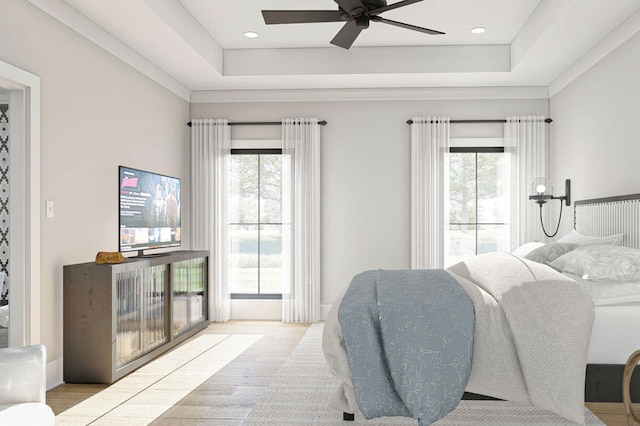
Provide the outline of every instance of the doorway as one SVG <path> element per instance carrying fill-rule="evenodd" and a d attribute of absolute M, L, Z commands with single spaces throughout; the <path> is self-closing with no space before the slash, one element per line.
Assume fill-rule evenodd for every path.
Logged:
<path fill-rule="evenodd" d="M 0 90 L 0 348 L 8 348 L 9 308 L 8 270 L 9 254 L 9 191 L 10 193 L 8 172 L 10 167 L 9 158 L 9 113 L 9 92 Z"/>
<path fill-rule="evenodd" d="M 8 173 L 10 203 L 8 209 L 11 225 L 8 233 L 9 253 L 8 269 L 12 275 L 9 283 L 10 307 L 11 311 L 8 332 L 8 347 L 40 343 L 40 103 L 40 77 L 0 60 L 0 90 L 8 91 L 10 108 L 9 121 L 10 136 L 9 159 L 10 167 Z"/>

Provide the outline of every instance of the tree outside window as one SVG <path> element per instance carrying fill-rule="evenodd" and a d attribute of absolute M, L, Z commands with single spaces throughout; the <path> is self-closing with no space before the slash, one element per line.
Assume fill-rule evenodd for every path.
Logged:
<path fill-rule="evenodd" d="M 509 249 L 509 226 L 508 222 L 509 194 L 509 178 L 506 172 L 506 159 L 502 148 L 452 148 L 449 157 L 449 222 L 448 249 L 445 260 L 447 267 L 464 259 L 478 254 Z"/>
<path fill-rule="evenodd" d="M 281 150 L 232 150 L 231 162 L 230 219 L 229 291 L 232 295 L 250 297 L 260 295 L 277 295 L 281 293 L 282 285 L 282 230 L 281 207 Z"/>

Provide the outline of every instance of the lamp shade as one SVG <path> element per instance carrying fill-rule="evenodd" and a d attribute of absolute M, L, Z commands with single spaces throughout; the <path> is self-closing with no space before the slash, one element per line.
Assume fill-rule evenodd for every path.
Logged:
<path fill-rule="evenodd" d="M 538 177 L 531 182 L 529 194 L 535 196 L 553 196 L 553 187 L 548 179 L 542 177 Z"/>

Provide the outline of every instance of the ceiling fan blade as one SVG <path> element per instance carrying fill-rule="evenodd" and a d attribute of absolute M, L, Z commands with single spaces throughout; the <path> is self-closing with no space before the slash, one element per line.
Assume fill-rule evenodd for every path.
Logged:
<path fill-rule="evenodd" d="M 345 49 L 349 49 L 358 36 L 362 30 L 367 28 L 363 26 L 359 26 L 355 20 L 352 20 L 347 22 L 337 34 L 331 41 L 331 44 L 341 47 Z"/>
<path fill-rule="evenodd" d="M 312 23 L 321 22 L 339 22 L 344 21 L 341 11 L 308 10 L 263 10 L 262 13 L 266 25 L 277 24 Z"/>
<path fill-rule="evenodd" d="M 360 0 L 334 0 L 343 10 L 347 12 L 354 17 L 358 16 L 362 13 L 368 9 Z"/>
<path fill-rule="evenodd" d="M 384 12 L 412 4 L 423 1 L 424 0 L 405 0 L 393 4 L 381 7 L 382 8 L 375 9 L 369 12 L 369 15 L 372 16 L 378 15 Z"/>
<path fill-rule="evenodd" d="M 446 33 L 426 28 L 416 26 L 412 25 L 387 19 L 377 16 L 371 16 L 370 19 L 375 22 L 379 22 L 411 30 L 433 35 L 442 35 Z"/>

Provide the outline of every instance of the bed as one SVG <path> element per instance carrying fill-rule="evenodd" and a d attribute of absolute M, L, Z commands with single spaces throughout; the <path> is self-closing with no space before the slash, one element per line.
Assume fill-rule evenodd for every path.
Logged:
<path fill-rule="evenodd" d="M 634 290 L 632 283 L 611 296 L 600 292 L 602 281 L 594 285 L 589 275 L 569 268 L 572 274 L 546 261 L 532 261 L 528 258 L 504 253 L 489 256 L 481 255 L 479 260 L 466 262 L 463 268 L 453 267 L 448 270 L 474 301 L 476 316 L 473 368 L 461 382 L 469 392 L 526 403 L 547 409 L 573 421 L 581 422 L 583 401 L 621 401 L 622 372 L 628 356 L 640 346 L 640 335 L 635 324 L 640 324 L 640 285 Z M 593 256 L 616 257 L 617 253 L 603 255 L 597 251 L 606 243 L 636 249 L 640 246 L 640 195 L 576 201 L 574 213 L 574 231 L 561 242 L 551 244 L 545 249 L 571 246 L 566 252 L 554 257 L 553 261 L 583 256 L 583 250 Z M 347 351 L 338 313 L 342 311 L 335 304 L 327 319 L 323 347 L 330 369 L 342 382 L 332 402 L 333 407 L 348 414 L 362 408 L 362 385 L 351 373 L 361 374 L 349 366 L 357 357 Z M 493 300 L 524 291 L 519 297 L 524 305 L 546 307 L 550 302 L 535 291 L 548 283 L 547 292 L 556 292 L 558 288 L 569 288 L 567 295 L 554 295 L 572 313 L 567 317 L 561 312 L 549 313 L 550 319 L 544 326 L 545 338 L 523 343 L 517 334 L 527 334 L 526 328 L 505 338 L 506 330 L 518 328 L 517 322 L 544 321 L 541 317 L 520 311 L 517 303 L 496 307 Z M 515 379 L 501 390 L 491 375 L 500 375 L 502 365 Z M 590 241 L 588 250 L 575 242 L 576 235 L 584 238 L 610 236 L 616 241 L 601 239 Z M 552 367 L 544 369 L 532 359 L 546 352 L 550 352 L 547 362 Z M 541 396 L 558 390 L 558 386 L 563 387 L 561 396 L 552 401 Z M 526 269 L 538 279 L 534 287 L 528 281 Z M 514 270 L 493 283 L 500 274 L 488 271 Z M 510 361 L 504 352 L 516 351 L 515 362 Z M 402 383 L 392 370 L 390 382 Z M 493 344 L 498 350 L 485 343 L 497 337 L 500 342 Z M 365 314 L 378 308 L 374 304 L 364 309 Z M 385 316 L 376 311 L 373 323 Z M 363 412 L 366 418 L 379 417 L 368 412 Z M 475 285 L 479 286 L 482 297 L 472 296 L 478 292 Z M 511 276 L 520 276 L 520 282 L 514 283 Z M 562 323 L 573 329 L 569 330 L 556 325 Z M 573 370 L 569 376 L 562 376 L 566 370 Z M 415 414 L 399 414 L 394 414 L 420 418 Z M 536 352 L 543 344 L 546 350 Z M 584 364 L 588 364 L 585 379 Z M 402 396 L 404 389 L 396 392 Z"/>
<path fill-rule="evenodd" d="M 640 285 L 637 280 L 628 281 L 630 289 L 615 301 L 614 296 L 606 300 L 600 296 L 600 303 L 595 299 L 595 316 L 587 359 L 588 363 L 586 376 L 585 401 L 594 402 L 622 402 L 621 388 L 623 370 L 628 357 L 635 351 L 640 349 Z M 622 247 L 640 249 L 640 194 L 627 195 L 576 201 L 574 209 L 574 229 L 582 234 L 600 236 L 622 234 L 622 240 L 618 243 Z M 640 374 L 635 374 L 631 383 L 631 398 L 636 401 L 640 399 Z M 568 275 L 580 281 L 579 277 Z"/>

